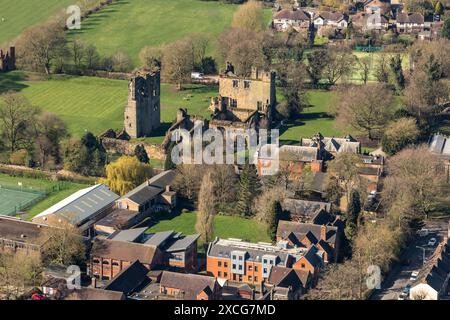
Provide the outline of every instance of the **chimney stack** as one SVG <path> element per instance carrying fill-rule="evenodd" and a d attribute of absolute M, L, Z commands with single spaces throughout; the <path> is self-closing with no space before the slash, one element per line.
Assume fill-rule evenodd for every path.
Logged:
<path fill-rule="evenodd" d="M 323 240 L 326 241 L 327 228 L 326 225 L 321 225 L 320 237 L 322 241 Z"/>

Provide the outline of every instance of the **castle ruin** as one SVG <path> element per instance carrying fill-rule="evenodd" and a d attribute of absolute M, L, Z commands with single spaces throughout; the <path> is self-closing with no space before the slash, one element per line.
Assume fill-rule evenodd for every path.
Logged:
<path fill-rule="evenodd" d="M 270 128 L 276 103 L 275 72 L 271 72 L 263 71 L 255 67 L 252 68 L 252 72 L 249 78 L 238 77 L 234 72 L 234 67 L 228 62 L 227 67 L 224 73 L 219 76 L 219 96 L 212 98 L 210 109 L 215 113 L 210 123 L 210 127 L 221 128 L 227 129 Z"/>
<path fill-rule="evenodd" d="M 141 75 L 137 75 L 130 80 L 129 87 L 128 103 L 125 109 L 124 118 L 124 124 L 126 133 L 132 138 L 137 138 L 149 136 L 158 128 L 160 127 L 161 111 L 160 104 L 160 72 L 155 73 L 148 73 Z"/>

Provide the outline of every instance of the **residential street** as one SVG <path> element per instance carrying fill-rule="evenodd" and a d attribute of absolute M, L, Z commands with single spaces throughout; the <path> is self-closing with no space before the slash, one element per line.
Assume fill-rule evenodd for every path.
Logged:
<path fill-rule="evenodd" d="M 402 291 L 408 284 L 413 285 L 414 281 L 409 280 L 413 271 L 420 271 L 423 265 L 423 255 L 425 250 L 425 261 L 427 261 L 432 255 L 437 245 L 443 238 L 446 235 L 448 226 L 446 221 L 427 221 L 425 227 L 423 227 L 431 231 L 429 235 L 423 237 L 417 236 L 416 240 L 407 248 L 401 258 L 401 263 L 396 264 L 383 282 L 380 290 L 376 290 L 371 297 L 371 300 L 397 300 Z M 432 238 L 436 238 L 438 243 L 434 246 L 428 246 L 428 241 Z"/>

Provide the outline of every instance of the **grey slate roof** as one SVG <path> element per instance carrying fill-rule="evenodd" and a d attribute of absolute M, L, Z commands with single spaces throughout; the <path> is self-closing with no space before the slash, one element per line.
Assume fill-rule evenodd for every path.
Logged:
<path fill-rule="evenodd" d="M 68 220 L 68 222 L 74 225 L 80 225 L 82 224 L 96 214 L 114 203 L 119 197 L 118 195 L 108 189 L 108 187 L 102 184 L 100 184 L 92 187 L 81 190 L 75 193 L 39 214 L 34 218 L 39 218 L 49 214 L 54 214 L 59 215 Z"/>
<path fill-rule="evenodd" d="M 5 239 L 12 240 L 18 242 L 33 244 L 40 244 L 41 240 L 40 238 L 42 233 L 43 228 L 47 228 L 48 227 L 41 224 L 39 224 L 20 220 L 16 218 L 5 216 L 0 216 L 0 239 Z"/>
<path fill-rule="evenodd" d="M 132 229 L 122 230 L 116 233 L 114 233 L 108 238 L 117 241 L 121 241 L 134 242 L 144 234 L 144 233 L 147 229 L 147 227 L 142 227 L 144 228 L 138 228 Z"/>
<path fill-rule="evenodd" d="M 331 203 L 327 202 L 323 202 L 303 200 L 299 199 L 285 198 L 282 203 L 282 209 L 290 212 L 291 216 L 297 220 L 298 219 L 317 224 L 326 224 L 329 222 L 327 218 L 331 218 L 329 214 L 323 214 L 322 213 L 322 209 L 327 213 L 331 212 Z"/>
<path fill-rule="evenodd" d="M 166 251 L 170 253 L 171 252 L 181 251 L 184 250 L 198 240 L 199 236 L 198 234 L 193 234 L 195 235 L 189 235 L 181 238 L 176 241 L 167 248 Z"/>
<path fill-rule="evenodd" d="M 404 24 L 405 23 L 410 23 L 423 24 L 424 22 L 424 17 L 422 14 L 418 13 L 399 13 L 396 18 L 396 22 Z"/>
<path fill-rule="evenodd" d="M 116 209 L 108 215 L 96 223 L 96 225 L 103 226 L 112 227 L 116 227 L 120 228 L 126 225 L 127 225 L 128 221 L 132 220 L 132 219 L 140 214 L 139 212 L 123 209 Z"/>
<path fill-rule="evenodd" d="M 161 173 L 155 176 L 134 189 L 122 197 L 122 199 L 129 199 L 134 202 L 140 205 L 154 198 L 165 191 L 166 186 L 171 186 L 176 174 L 174 170 L 169 170 Z"/>
<path fill-rule="evenodd" d="M 166 231 L 157 233 L 150 235 L 148 240 L 144 242 L 146 243 L 144 244 L 151 245 L 152 245 L 156 247 L 159 247 L 167 241 L 174 233 L 174 231 L 170 230 L 172 231 Z"/>

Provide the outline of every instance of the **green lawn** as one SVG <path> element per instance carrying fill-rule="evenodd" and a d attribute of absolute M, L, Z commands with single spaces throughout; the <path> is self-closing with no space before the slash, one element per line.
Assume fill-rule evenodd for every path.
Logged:
<path fill-rule="evenodd" d="M 4 44 L 12 40 L 20 34 L 24 30 L 31 25 L 45 21 L 51 16 L 59 12 L 58 11 L 75 2 L 74 0 L 0 0 L 0 45 Z"/>
<path fill-rule="evenodd" d="M 213 1 L 187 0 L 119 0 L 119 1 L 92 15 L 82 22 L 81 30 L 72 31 L 73 35 L 77 36 L 89 43 L 95 44 L 102 55 L 110 55 L 120 49 L 128 52 L 137 66 L 139 61 L 138 56 L 141 49 L 146 46 L 153 46 L 173 42 L 190 34 L 197 33 L 209 34 L 215 39 L 226 28 L 231 25 L 232 18 L 237 6 Z M 216 56 L 215 51 L 217 40 L 213 40 L 208 50 L 208 54 Z"/>
<path fill-rule="evenodd" d="M 239 217 L 218 215 L 215 219 L 214 230 L 215 236 L 223 238 L 237 238 L 248 241 L 255 242 L 263 241 L 266 242 L 271 242 L 271 241 L 264 226 L 259 224 L 255 220 L 245 219 Z M 196 233 L 195 229 L 196 217 L 196 212 L 191 212 L 187 213 L 183 213 L 177 216 L 168 218 L 165 221 L 164 218 L 146 232 L 148 233 L 158 232 L 172 230 L 184 233 L 185 234 L 192 234 Z"/>
<path fill-rule="evenodd" d="M 52 112 L 60 116 L 68 126 L 71 134 L 81 136 L 86 130 L 98 134 L 109 128 L 118 129 L 123 128 L 123 114 L 128 92 L 127 81 L 106 79 L 91 77 L 53 76 L 48 80 L 32 74 L 24 74 L 20 72 L 13 72 L 0 75 L 0 93 L 10 90 L 19 91 L 29 99 L 33 105 L 37 106 L 46 111 Z M 176 111 L 181 107 L 187 108 L 190 114 L 196 114 L 204 116 L 209 116 L 208 109 L 211 97 L 217 95 L 217 88 L 213 86 L 195 85 L 188 85 L 185 90 L 179 92 L 171 85 L 162 83 L 161 98 L 161 106 L 162 110 L 161 119 L 164 124 L 159 136 L 148 139 L 154 142 L 162 142 L 165 131 L 176 118 Z"/>
<path fill-rule="evenodd" d="M 285 142 L 296 142 L 303 138 L 309 138 L 316 133 L 320 132 L 325 136 L 332 136 L 339 137 L 344 135 L 345 133 L 335 127 L 333 118 L 327 114 L 332 103 L 336 103 L 335 98 L 334 100 L 336 94 L 332 91 L 312 90 L 309 93 L 309 101 L 311 106 L 305 109 L 300 118 L 294 121 L 290 121 L 285 125 L 280 128 L 280 140 L 285 140 Z"/>

